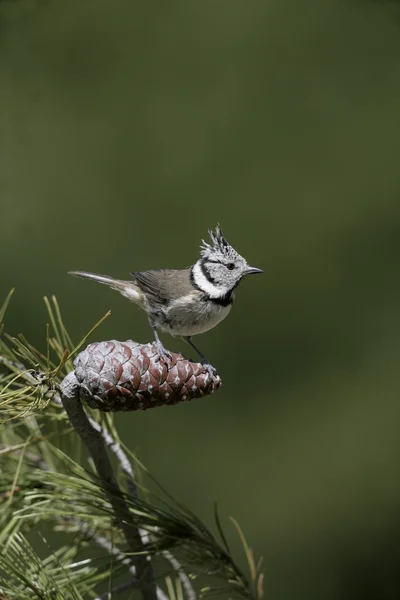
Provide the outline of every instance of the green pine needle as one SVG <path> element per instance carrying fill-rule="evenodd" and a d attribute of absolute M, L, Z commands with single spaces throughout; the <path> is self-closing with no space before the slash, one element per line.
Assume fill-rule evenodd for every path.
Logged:
<path fill-rule="evenodd" d="M 13 337 L 3 333 L 0 337 L 0 402 L 0 412 L 3 422 L 0 428 L 0 598 L 24 600 L 86 600 L 97 597 L 99 588 L 107 589 L 122 575 L 125 583 L 133 578 L 124 561 L 125 539 L 117 527 L 114 514 L 108 498 L 96 475 L 83 468 L 80 445 L 59 400 L 59 387 L 63 378 L 73 367 L 71 358 L 86 343 L 88 338 L 110 313 L 101 318 L 77 345 L 73 344 L 64 323 L 56 297 L 44 298 L 50 324 L 46 327 L 45 352 L 38 350 L 21 335 Z M 190 510 L 176 500 L 156 481 L 161 498 L 146 492 L 146 501 L 139 496 L 124 494 L 129 509 L 125 517 L 135 527 L 148 532 L 149 538 L 144 551 L 158 563 L 163 560 L 169 570 L 158 577 L 170 600 L 192 600 L 181 580 L 163 555 L 164 551 L 173 552 L 187 575 L 198 587 L 198 597 L 224 593 L 245 600 L 262 600 L 263 576 L 261 572 L 261 561 L 257 563 L 239 525 L 233 520 L 246 556 L 248 575 L 237 565 L 227 541 L 216 506 L 214 516 L 218 537 Z M 120 485 L 130 471 L 151 476 L 140 462 L 120 441 L 112 413 L 105 416 L 91 413 L 125 453 L 130 469 L 119 470 Z M 50 547 L 42 534 L 45 529 L 56 533 L 57 547 Z M 12 294 L 11 290 L 0 309 L 0 332 Z M 46 550 L 39 555 L 31 539 L 39 537 Z M 136 483 L 139 495 L 143 486 Z M 118 549 L 110 553 L 109 547 Z"/>
<path fill-rule="evenodd" d="M 81 340 L 78 344 L 74 346 L 64 324 L 57 300 L 54 296 L 49 300 L 46 296 L 44 300 L 50 323 L 46 329 L 46 353 L 44 354 L 28 342 L 22 334 L 14 337 L 4 332 L 0 339 L 0 364 L 9 372 L 0 378 L 0 423 L 13 419 L 20 418 L 42 411 L 49 405 L 62 380 L 73 368 L 72 357 L 86 342 L 89 337 L 109 315 L 110 311 L 100 319 Z M 13 292 L 12 289 L 0 309 L 0 332 L 2 329 L 2 323 Z"/>

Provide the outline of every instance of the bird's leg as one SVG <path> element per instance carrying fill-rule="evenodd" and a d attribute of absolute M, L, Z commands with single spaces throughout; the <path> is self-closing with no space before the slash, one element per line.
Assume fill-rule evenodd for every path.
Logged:
<path fill-rule="evenodd" d="M 209 364 L 209 362 L 199 349 L 196 346 L 192 341 L 192 340 L 191 336 L 184 336 L 183 338 L 188 344 L 192 346 L 192 347 L 197 353 L 205 364 Z"/>
<path fill-rule="evenodd" d="M 169 359 L 171 358 L 171 353 L 168 352 L 164 347 L 158 335 L 157 329 L 155 323 L 151 322 L 150 320 L 150 324 L 153 330 L 154 336 L 156 341 L 155 344 L 157 348 L 157 351 L 161 359 L 165 362 Z"/>
<path fill-rule="evenodd" d="M 214 367 L 212 366 L 204 355 L 196 346 L 192 341 L 192 340 L 191 336 L 184 336 L 183 339 L 192 346 L 192 347 L 202 359 L 201 361 L 202 363 L 210 374 L 213 375 L 215 371 Z"/>

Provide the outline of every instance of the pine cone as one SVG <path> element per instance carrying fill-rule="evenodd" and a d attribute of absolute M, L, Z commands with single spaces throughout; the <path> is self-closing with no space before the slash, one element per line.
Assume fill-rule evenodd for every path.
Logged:
<path fill-rule="evenodd" d="M 91 344 L 74 360 L 75 372 L 68 375 L 60 385 L 65 388 L 79 386 L 79 398 L 85 401 L 90 407 L 105 411 L 123 411 L 144 410 L 158 406 L 171 405 L 214 393 L 221 385 L 220 376 L 209 366 L 187 360 L 181 354 L 175 353 L 165 363 L 159 356 L 154 344 L 139 344 L 130 340 L 123 342 L 113 340 Z"/>

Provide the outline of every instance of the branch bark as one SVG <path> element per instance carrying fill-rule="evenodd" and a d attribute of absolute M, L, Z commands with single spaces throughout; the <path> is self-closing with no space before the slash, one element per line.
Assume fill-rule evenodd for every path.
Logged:
<path fill-rule="evenodd" d="M 68 385 L 64 385 L 61 397 L 62 403 L 75 430 L 87 447 L 89 451 L 106 494 L 115 514 L 117 522 L 123 533 L 132 554 L 131 563 L 135 566 L 138 586 L 142 594 L 143 600 L 157 600 L 157 591 L 152 566 L 145 553 L 146 549 L 142 541 L 138 527 L 132 521 L 131 513 L 116 480 L 103 438 L 100 432 L 92 427 L 77 394 L 77 388 L 71 376 Z"/>

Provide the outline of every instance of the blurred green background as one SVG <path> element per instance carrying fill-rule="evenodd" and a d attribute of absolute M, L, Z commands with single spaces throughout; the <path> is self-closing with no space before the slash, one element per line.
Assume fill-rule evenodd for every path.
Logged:
<path fill-rule="evenodd" d="M 400 295 L 400 32 L 396 4 L 321 0 L 228 0 L 133 2 L 129 0 L 57 0 L 45 2 L 0 2 L 0 298 L 14 285 L 17 290 L 8 315 L 7 330 L 13 334 L 23 331 L 30 341 L 44 347 L 46 317 L 42 295 L 56 294 L 73 337 L 77 340 L 110 308 L 113 313 L 92 338 L 149 341 L 152 335 L 144 315 L 121 296 L 102 286 L 68 277 L 66 271 L 79 268 L 126 278 L 128 271 L 159 267 L 185 267 L 196 260 L 200 239 L 219 221 L 228 239 L 254 265 L 265 269 L 265 275 L 243 281 L 231 316 L 217 328 L 196 340 L 222 374 L 224 387 L 213 397 L 176 407 L 117 418 L 123 438 L 167 489 L 211 524 L 214 499 L 219 499 L 221 514 L 237 517 L 257 554 L 266 557 L 266 597 L 276 600 L 344 599 L 383 600 L 400 597 L 398 546 L 400 533 L 399 423 Z M 167 348 L 188 351 L 183 343 L 164 336 Z"/>

